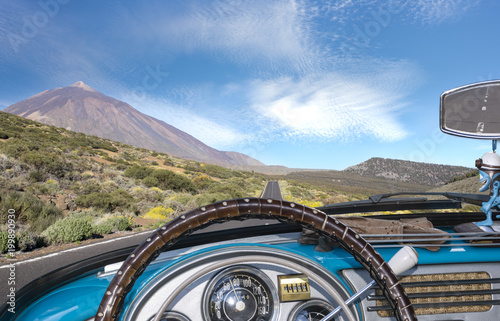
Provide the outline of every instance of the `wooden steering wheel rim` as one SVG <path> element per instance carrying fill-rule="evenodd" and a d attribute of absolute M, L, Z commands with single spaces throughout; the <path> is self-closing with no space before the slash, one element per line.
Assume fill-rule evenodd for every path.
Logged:
<path fill-rule="evenodd" d="M 102 299 L 95 317 L 94 321 L 108 321 L 115 320 L 120 312 L 126 296 L 133 286 L 135 282 L 152 260 L 180 239 L 189 235 L 194 231 L 215 223 L 220 223 L 231 220 L 242 220 L 251 218 L 272 219 L 297 223 L 305 228 L 316 230 L 322 235 L 334 239 L 340 246 L 351 254 L 369 272 L 371 276 L 379 285 L 390 303 L 395 315 L 399 321 L 410 321 L 417 320 L 414 310 L 408 297 L 398 279 L 387 263 L 371 245 L 358 234 L 338 220 L 316 209 L 290 202 L 270 199 L 249 198 L 222 201 L 198 208 L 188 212 L 167 223 L 155 231 L 132 252 L 119 269 L 110 283 Z"/>

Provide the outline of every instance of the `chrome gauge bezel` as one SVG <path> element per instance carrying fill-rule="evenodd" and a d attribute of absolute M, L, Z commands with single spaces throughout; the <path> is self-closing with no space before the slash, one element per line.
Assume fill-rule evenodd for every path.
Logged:
<path fill-rule="evenodd" d="M 302 310 L 315 306 L 319 306 L 329 310 L 329 312 L 333 311 L 334 310 L 333 306 L 325 301 L 317 299 L 312 299 L 299 304 L 293 308 L 293 309 L 289 316 L 288 321 L 295 321 L 298 316 L 298 315 Z"/>
<path fill-rule="evenodd" d="M 170 312 L 164 312 L 159 321 L 163 321 L 168 319 L 167 318 L 173 319 L 177 321 L 191 321 L 191 320 L 182 314 L 172 311 L 168 311 Z M 153 316 L 150 321 L 155 321 L 153 320 L 157 317 Z"/>
<path fill-rule="evenodd" d="M 237 265 L 222 270 L 213 277 L 205 288 L 202 301 L 202 310 L 203 320 L 211 321 L 209 307 L 211 298 L 211 294 L 218 282 L 231 275 L 238 274 L 247 274 L 261 281 L 267 288 L 269 292 L 268 295 L 272 300 L 272 306 L 273 310 L 271 315 L 269 321 L 274 321 L 278 320 L 279 312 L 279 299 L 276 287 L 270 278 L 262 271 L 254 267 L 242 265 Z"/>

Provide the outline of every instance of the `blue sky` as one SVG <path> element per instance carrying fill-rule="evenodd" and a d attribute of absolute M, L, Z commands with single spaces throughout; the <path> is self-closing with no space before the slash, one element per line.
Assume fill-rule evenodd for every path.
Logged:
<path fill-rule="evenodd" d="M 179 128 L 217 149 L 243 152 L 267 164 L 301 168 L 343 169 L 373 157 L 380 157 L 473 167 L 475 159 L 492 148 L 489 141 L 469 140 L 444 135 L 438 130 L 439 96 L 443 91 L 474 82 L 500 78 L 499 59 L 500 2 L 468 0 L 368 1 L 267 1 L 218 0 L 210 1 L 78 1 L 60 0 L 16 1 L 0 0 L 0 109 L 42 91 L 83 81 L 103 93 L 127 102 L 137 109 Z"/>

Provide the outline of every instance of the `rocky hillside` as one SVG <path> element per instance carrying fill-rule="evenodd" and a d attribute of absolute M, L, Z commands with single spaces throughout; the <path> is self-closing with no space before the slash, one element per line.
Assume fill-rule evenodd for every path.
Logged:
<path fill-rule="evenodd" d="M 397 181 L 437 187 L 443 185 L 452 178 L 459 176 L 471 171 L 471 168 L 455 166 L 414 162 L 401 160 L 378 158 L 372 158 L 357 165 L 346 168 L 343 172 L 354 173 L 365 177 L 374 178 L 382 178 Z"/>
<path fill-rule="evenodd" d="M 246 155 L 234 152 L 220 151 L 208 146 L 192 136 L 162 121 L 142 113 L 126 103 L 105 95 L 80 81 L 70 86 L 45 91 L 8 107 L 3 111 L 46 124 L 64 128 L 70 130 L 109 139 L 123 143 L 156 151 L 183 158 L 215 164 L 230 165 L 265 165 L 260 162 Z"/>

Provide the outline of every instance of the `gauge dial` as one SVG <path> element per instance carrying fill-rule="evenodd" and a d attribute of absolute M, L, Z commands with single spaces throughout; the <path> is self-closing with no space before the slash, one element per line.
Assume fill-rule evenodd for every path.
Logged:
<path fill-rule="evenodd" d="M 205 319 L 213 321 L 264 321 L 275 320 L 274 316 L 277 311 L 277 295 L 272 283 L 266 275 L 257 269 L 249 267 L 235 267 L 223 271 L 216 276 L 209 284 L 206 290 L 203 300 Z"/>
<path fill-rule="evenodd" d="M 321 320 L 329 313 L 335 309 L 331 305 L 326 302 L 319 300 L 310 300 L 295 307 L 290 316 L 289 321 L 317 321 Z"/>

